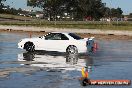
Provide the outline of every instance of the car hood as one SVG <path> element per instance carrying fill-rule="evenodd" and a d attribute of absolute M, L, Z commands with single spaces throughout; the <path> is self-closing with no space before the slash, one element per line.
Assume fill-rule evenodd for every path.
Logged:
<path fill-rule="evenodd" d="M 25 38 L 20 41 L 33 41 L 41 39 L 42 38 L 36 37 L 32 38 Z"/>

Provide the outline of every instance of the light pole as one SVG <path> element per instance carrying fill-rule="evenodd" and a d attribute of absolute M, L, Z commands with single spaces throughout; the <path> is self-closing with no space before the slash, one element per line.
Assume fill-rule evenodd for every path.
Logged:
<path fill-rule="evenodd" d="M 112 0 L 110 0 L 110 11 L 109 20 L 109 24 L 111 24 L 111 20 L 112 14 L 111 9 L 112 9 L 111 5 L 112 7 L 111 3 L 112 5 Z"/>

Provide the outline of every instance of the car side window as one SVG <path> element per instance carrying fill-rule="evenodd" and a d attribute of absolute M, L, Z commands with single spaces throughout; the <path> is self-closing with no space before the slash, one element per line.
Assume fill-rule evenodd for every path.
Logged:
<path fill-rule="evenodd" d="M 52 33 L 50 34 L 46 36 L 45 35 L 45 40 L 69 40 L 69 38 L 67 38 L 64 34 L 58 33 Z"/>
<path fill-rule="evenodd" d="M 79 36 L 73 33 L 69 33 L 70 36 L 77 40 L 84 39 Z"/>
<path fill-rule="evenodd" d="M 45 36 L 45 40 L 52 40 L 53 36 L 52 32 L 51 34 L 49 34 Z"/>
<path fill-rule="evenodd" d="M 69 38 L 63 34 L 61 34 L 61 40 L 69 40 Z"/>
<path fill-rule="evenodd" d="M 60 34 L 56 34 L 53 36 L 53 40 L 61 40 L 61 35 Z"/>
<path fill-rule="evenodd" d="M 61 40 L 61 35 L 58 33 L 52 33 L 50 34 L 46 36 L 45 35 L 45 40 Z"/>

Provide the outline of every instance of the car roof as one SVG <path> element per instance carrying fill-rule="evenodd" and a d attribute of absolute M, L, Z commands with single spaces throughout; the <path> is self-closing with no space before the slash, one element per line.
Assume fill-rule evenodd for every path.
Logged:
<path fill-rule="evenodd" d="M 60 33 L 65 34 L 69 34 L 69 32 L 50 32 L 53 33 Z"/>

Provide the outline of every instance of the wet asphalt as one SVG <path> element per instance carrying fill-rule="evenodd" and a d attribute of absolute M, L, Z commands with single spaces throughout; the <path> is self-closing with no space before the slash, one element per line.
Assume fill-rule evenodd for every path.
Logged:
<path fill-rule="evenodd" d="M 81 68 L 86 66 L 89 72 L 89 78 L 92 79 L 127 79 L 132 80 L 132 68 L 131 70 L 132 64 L 132 41 L 128 40 L 96 40 L 99 46 L 99 48 L 96 53 L 94 53 L 89 56 L 85 55 L 73 56 L 69 56 L 64 53 L 54 52 L 40 51 L 36 51 L 32 53 L 27 52 L 23 50 L 18 49 L 17 46 L 18 41 L 23 38 L 29 37 L 28 34 L 14 33 L 0 33 L 0 74 L 4 72 L 6 72 L 2 75 L 0 75 L 0 88 L 83 88 L 80 84 L 78 80 L 81 75 Z M 131 88 L 132 86 L 118 86 L 112 85 L 114 86 L 87 86 L 84 88 Z M 8 68 L 8 74 L 6 73 Z M 16 69 L 13 72 L 12 69 Z M 28 68 L 29 70 L 26 69 Z M 33 70 L 30 69 L 35 69 Z"/>

